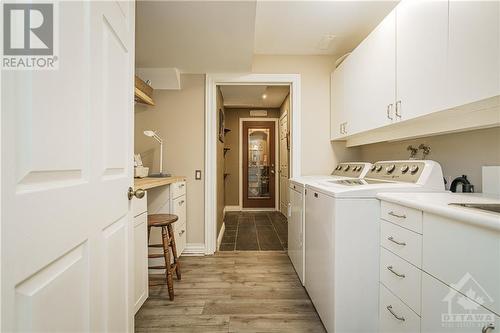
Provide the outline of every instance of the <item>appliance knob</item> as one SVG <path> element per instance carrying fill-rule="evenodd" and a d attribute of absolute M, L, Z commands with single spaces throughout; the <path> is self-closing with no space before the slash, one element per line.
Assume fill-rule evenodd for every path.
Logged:
<path fill-rule="evenodd" d="M 376 172 L 380 172 L 382 168 L 382 165 L 378 165 L 376 168 Z"/>
<path fill-rule="evenodd" d="M 419 169 L 418 165 L 413 165 L 410 169 L 411 174 L 412 174 L 416 173 Z"/>
<path fill-rule="evenodd" d="M 386 172 L 388 173 L 392 173 L 395 169 L 395 165 L 394 164 L 386 167 Z"/>
<path fill-rule="evenodd" d="M 372 165 L 370 169 L 371 171 L 375 171 L 376 167 L 376 165 Z"/>
<path fill-rule="evenodd" d="M 400 170 L 401 170 L 402 173 L 406 173 L 409 169 L 408 165 L 403 165 L 405 166 L 402 166 Z"/>
<path fill-rule="evenodd" d="M 345 172 L 349 170 L 350 169 L 350 165 L 346 165 L 344 169 Z"/>
<path fill-rule="evenodd" d="M 356 166 L 355 171 L 361 171 L 361 166 Z"/>

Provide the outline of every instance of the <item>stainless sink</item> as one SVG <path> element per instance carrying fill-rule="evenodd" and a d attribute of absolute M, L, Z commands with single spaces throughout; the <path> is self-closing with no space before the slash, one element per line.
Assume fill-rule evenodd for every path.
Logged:
<path fill-rule="evenodd" d="M 465 203 L 451 203 L 448 205 L 451 205 L 469 208 L 487 211 L 496 213 L 500 213 L 500 204 L 485 204 Z"/>

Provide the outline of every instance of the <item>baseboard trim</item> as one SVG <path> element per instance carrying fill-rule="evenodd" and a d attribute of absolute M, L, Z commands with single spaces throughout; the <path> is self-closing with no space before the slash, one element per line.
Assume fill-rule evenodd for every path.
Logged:
<path fill-rule="evenodd" d="M 223 236 L 225 231 L 225 223 L 223 222 L 218 236 L 217 239 L 217 251 L 219 251 L 220 245 L 222 241 Z"/>
<path fill-rule="evenodd" d="M 280 211 L 275 208 L 243 208 L 242 211 Z"/>
<path fill-rule="evenodd" d="M 203 243 L 187 243 L 182 255 L 187 256 L 201 256 L 205 255 L 205 244 Z"/>
<path fill-rule="evenodd" d="M 241 206 L 225 206 L 224 208 L 224 212 L 237 211 L 241 211 Z"/>

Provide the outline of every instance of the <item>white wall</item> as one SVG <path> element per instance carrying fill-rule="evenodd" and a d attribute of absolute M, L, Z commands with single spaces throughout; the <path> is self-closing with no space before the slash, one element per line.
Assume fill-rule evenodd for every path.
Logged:
<path fill-rule="evenodd" d="M 359 158 L 359 151 L 356 147 L 345 150 L 343 143 L 331 144 L 330 139 L 330 74 L 334 68 L 335 57 L 329 56 L 275 56 L 255 55 L 252 69 L 253 73 L 262 73 L 301 74 L 301 108 L 302 118 L 301 131 L 302 171 L 303 175 L 330 173 L 337 162 L 345 160 L 355 160 Z"/>
<path fill-rule="evenodd" d="M 409 155 L 406 149 L 408 145 L 418 146 L 421 142 L 431 146 L 431 152 L 428 158 L 436 161 L 441 164 L 446 179 L 452 179 L 466 173 L 471 183 L 475 185 L 476 192 L 481 192 L 481 167 L 484 165 L 500 165 L 500 128 L 496 128 L 486 129 L 460 133 L 450 134 L 417 139 L 395 142 L 387 142 L 368 145 L 361 147 L 361 157 L 368 162 L 374 162 L 378 160 L 407 159 Z"/>
<path fill-rule="evenodd" d="M 156 106 L 152 107 L 147 107 L 137 104 L 135 110 L 135 153 L 141 153 L 145 166 L 153 167 L 151 172 L 158 172 L 159 164 L 159 146 L 156 141 L 143 135 L 143 130 L 158 130 L 160 135 L 165 140 L 163 165 L 165 170 L 172 174 L 187 177 L 187 243 L 204 243 L 204 115 L 204 100 L 205 82 L 204 75 L 182 75 L 182 89 L 173 91 L 167 90 L 155 90 L 153 95 Z M 195 169 L 202 170 L 202 180 L 194 180 Z"/>

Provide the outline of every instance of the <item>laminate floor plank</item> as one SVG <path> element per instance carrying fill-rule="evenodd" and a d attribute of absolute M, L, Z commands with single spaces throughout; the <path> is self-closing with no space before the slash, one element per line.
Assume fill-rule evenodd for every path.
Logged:
<path fill-rule="evenodd" d="M 275 333 L 326 332 L 305 290 L 301 284 L 286 253 L 282 251 L 224 251 L 212 256 L 196 257 L 181 257 L 182 279 L 178 281 L 174 276 L 174 301 L 168 300 L 168 289 L 166 285 L 150 286 L 149 297 L 135 316 L 135 332 L 141 332 L 212 333 L 226 332 L 266 332 Z M 150 275 L 151 282 L 155 284 L 164 281 L 164 275 Z M 246 214 L 247 219 L 261 219 L 261 215 Z"/>

